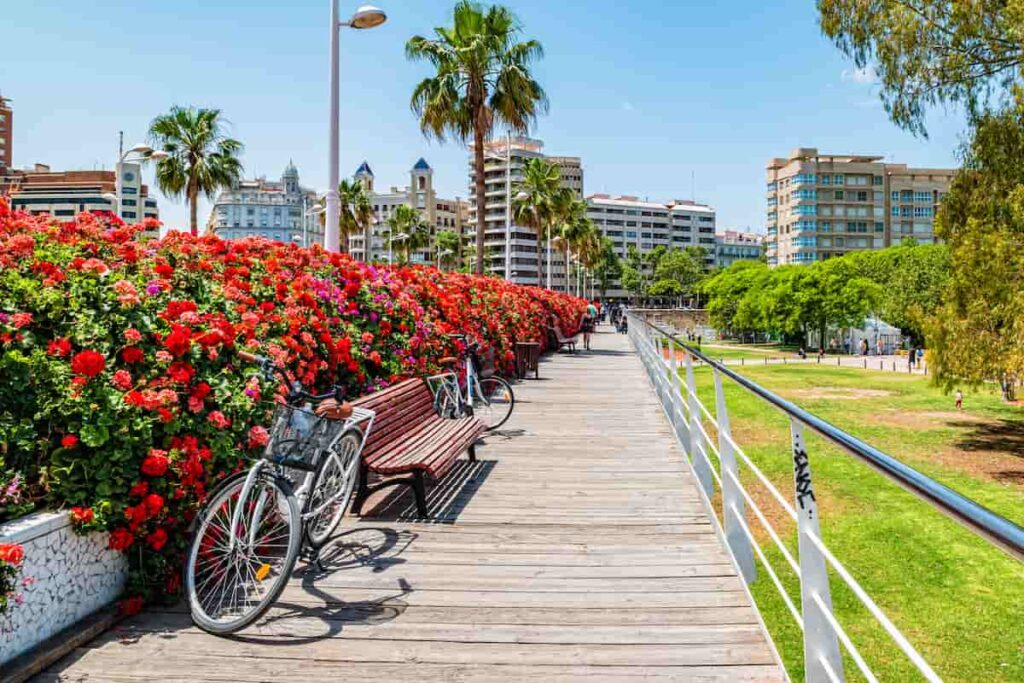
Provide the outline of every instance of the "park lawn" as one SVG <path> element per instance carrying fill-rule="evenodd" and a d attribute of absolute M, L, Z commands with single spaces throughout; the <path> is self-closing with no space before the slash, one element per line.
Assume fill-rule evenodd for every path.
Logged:
<path fill-rule="evenodd" d="M 1020 619 L 1020 605 L 1024 605 L 1024 567 L 865 466 L 807 431 L 808 450 L 825 542 L 945 681 L 1024 681 L 1024 620 Z M 1024 522 L 1024 409 L 1003 404 L 995 391 L 965 392 L 965 412 L 954 413 L 952 399 L 918 376 L 813 365 L 744 367 L 744 375 L 1019 524 Z M 727 399 L 735 439 L 788 499 L 794 498 L 788 419 L 726 380 Z M 832 595 L 836 614 L 880 680 L 920 680 L 913 667 L 845 585 L 833 576 Z M 751 588 L 793 680 L 803 679 L 801 634 L 767 574 L 759 566 L 759 577 Z M 796 556 L 794 525 L 742 465 L 743 480 Z M 798 584 L 781 554 L 748 511 L 748 519 L 773 565 L 799 606 Z M 710 370 L 697 369 L 698 390 L 706 406 L 715 406 Z M 846 658 L 849 679 L 859 680 L 852 659 Z"/>
<path fill-rule="evenodd" d="M 764 358 L 795 358 L 797 354 L 793 350 L 780 348 L 776 346 L 760 346 L 754 347 L 712 344 L 703 344 L 700 350 L 709 357 L 715 360 L 754 360 L 763 362 Z"/>

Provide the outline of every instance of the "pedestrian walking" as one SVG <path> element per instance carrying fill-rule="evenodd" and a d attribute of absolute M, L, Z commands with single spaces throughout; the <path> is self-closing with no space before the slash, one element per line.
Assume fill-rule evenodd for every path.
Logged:
<path fill-rule="evenodd" d="M 595 326 L 598 314 L 598 308 L 592 303 L 588 303 L 587 307 L 581 320 L 580 329 L 583 334 L 584 346 L 584 350 L 590 350 L 590 338 Z"/>
<path fill-rule="evenodd" d="M 911 347 L 909 351 L 908 358 L 908 366 L 911 371 L 914 368 L 916 359 L 916 348 Z"/>
<path fill-rule="evenodd" d="M 955 394 L 955 407 L 957 411 L 963 411 L 963 396 L 962 392 L 959 388 Z"/>

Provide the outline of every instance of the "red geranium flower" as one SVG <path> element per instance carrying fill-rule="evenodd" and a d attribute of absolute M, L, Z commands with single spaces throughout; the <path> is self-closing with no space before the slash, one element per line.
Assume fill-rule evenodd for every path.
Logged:
<path fill-rule="evenodd" d="M 128 364 L 133 364 L 142 362 L 144 359 L 144 353 L 139 347 L 125 347 L 121 353 L 121 357 L 124 362 Z"/>
<path fill-rule="evenodd" d="M 166 473 L 169 463 L 166 452 L 156 449 L 151 449 L 148 456 L 144 459 L 140 470 L 146 475 L 152 477 L 161 477 Z"/>
<path fill-rule="evenodd" d="M 163 509 L 164 503 L 163 497 L 155 493 L 150 493 L 144 498 L 143 502 L 150 517 L 157 515 Z"/>
<path fill-rule="evenodd" d="M 71 350 L 71 343 L 69 339 L 61 337 L 53 340 L 48 344 L 47 353 L 52 356 L 64 357 L 70 354 Z"/>
<path fill-rule="evenodd" d="M 168 540 L 168 536 L 166 532 L 163 528 L 158 528 L 146 537 L 146 541 L 154 551 L 160 551 L 164 546 Z"/>
<path fill-rule="evenodd" d="M 71 509 L 70 515 L 72 523 L 80 525 L 92 523 L 94 519 L 94 512 L 91 508 L 73 507 Z"/>
<path fill-rule="evenodd" d="M 134 485 L 129 491 L 129 496 L 134 497 L 141 497 L 145 496 L 148 492 L 149 486 L 148 482 L 143 481 Z"/>
<path fill-rule="evenodd" d="M 179 357 L 187 353 L 191 345 L 191 336 L 187 328 L 180 325 L 174 325 L 173 330 L 164 341 L 164 345 L 168 352 L 175 357 Z"/>
<path fill-rule="evenodd" d="M 88 378 L 94 377 L 104 370 L 105 366 L 105 359 L 103 355 L 93 350 L 86 350 L 78 353 L 73 356 L 71 362 L 71 369 L 74 374 Z"/>
<path fill-rule="evenodd" d="M 144 605 L 144 601 L 142 597 L 137 595 L 123 600 L 118 603 L 118 611 L 124 616 L 131 616 L 139 613 Z"/>
<path fill-rule="evenodd" d="M 128 529 L 122 527 L 114 530 L 110 534 L 108 545 L 111 550 L 123 551 L 129 548 L 134 541 L 134 537 Z"/>
<path fill-rule="evenodd" d="M 79 440 L 77 436 L 73 434 L 67 434 L 62 438 L 61 442 L 61 446 L 68 449 L 76 447 L 79 442 Z"/>
<path fill-rule="evenodd" d="M 22 546 L 18 544 L 0 544 L 0 561 L 4 561 L 13 565 L 20 565 L 24 558 L 24 551 Z"/>

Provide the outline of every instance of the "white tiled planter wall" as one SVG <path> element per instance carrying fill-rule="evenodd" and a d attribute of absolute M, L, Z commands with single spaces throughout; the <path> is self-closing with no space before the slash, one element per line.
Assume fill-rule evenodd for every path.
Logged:
<path fill-rule="evenodd" d="M 104 533 L 78 535 L 71 528 L 67 512 L 40 512 L 0 525 L 0 543 L 18 543 L 24 547 L 25 557 L 19 579 L 29 577 L 34 581 L 29 587 L 19 589 L 24 595 L 24 604 L 14 606 L 0 621 L 0 664 L 6 662 L 117 599 L 123 591 L 127 573 L 126 558 L 120 553 L 107 549 L 108 534 Z"/>

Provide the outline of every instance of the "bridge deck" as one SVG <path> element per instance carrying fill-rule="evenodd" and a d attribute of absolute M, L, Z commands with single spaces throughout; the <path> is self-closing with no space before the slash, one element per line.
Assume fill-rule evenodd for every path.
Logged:
<path fill-rule="evenodd" d="M 595 335 L 595 352 L 556 356 L 542 365 L 542 380 L 518 384 L 516 411 L 505 434 L 489 436 L 476 465 L 465 463 L 431 492 L 432 523 L 414 522 L 407 497 L 378 499 L 369 517 L 348 523 L 326 556 L 324 575 L 300 568 L 270 616 L 234 640 L 213 637 L 194 628 L 183 610 L 150 611 L 128 622 L 52 667 L 40 680 L 107 681 L 147 680 L 298 681 L 381 677 L 385 680 L 616 680 L 640 677 L 686 680 L 784 680 L 738 577 L 710 525 L 680 451 L 626 337 L 607 333 Z"/>

